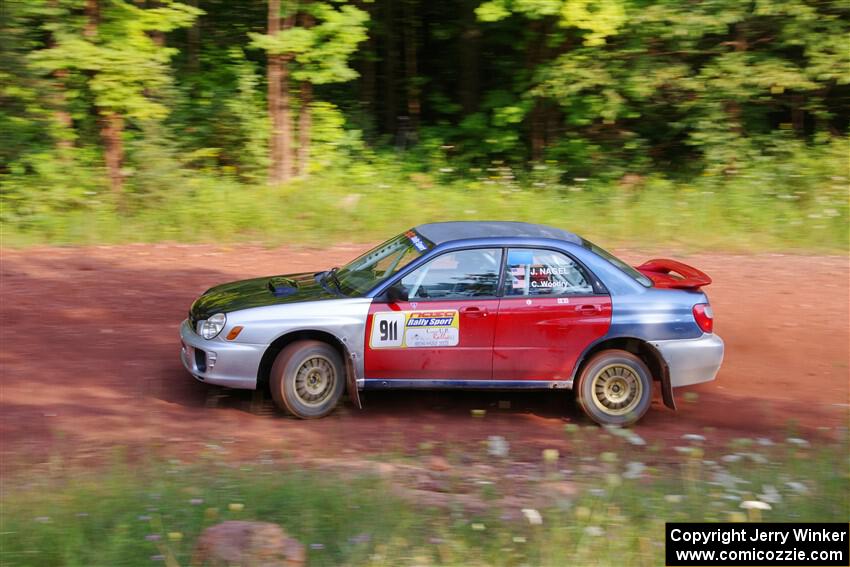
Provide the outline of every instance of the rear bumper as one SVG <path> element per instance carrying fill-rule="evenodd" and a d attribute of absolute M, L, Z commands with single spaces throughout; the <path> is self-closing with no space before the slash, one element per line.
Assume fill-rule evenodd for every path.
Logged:
<path fill-rule="evenodd" d="M 205 340 L 194 332 L 189 324 L 188 320 L 184 320 L 180 329 L 182 343 L 181 360 L 187 371 L 201 382 L 238 389 L 256 389 L 258 368 L 266 346 L 228 342 L 221 340 Z"/>
<path fill-rule="evenodd" d="M 671 387 L 680 387 L 710 381 L 714 379 L 722 363 L 724 355 L 724 344 L 722 339 L 714 334 L 703 334 L 700 338 L 692 339 L 657 341 L 651 342 L 661 354 L 667 365 Z"/>

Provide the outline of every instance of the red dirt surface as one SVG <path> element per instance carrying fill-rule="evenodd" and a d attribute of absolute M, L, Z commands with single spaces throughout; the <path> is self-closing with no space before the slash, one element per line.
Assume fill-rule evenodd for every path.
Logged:
<path fill-rule="evenodd" d="M 309 458 L 324 459 L 416 451 L 420 443 L 453 443 L 471 448 L 492 434 L 508 439 L 513 452 L 531 454 L 552 446 L 570 452 L 564 423 L 589 424 L 577 411 L 570 393 L 394 392 L 369 393 L 362 411 L 347 403 L 326 419 L 310 421 L 293 420 L 252 399 L 251 392 L 228 392 L 198 383 L 180 366 L 178 327 L 193 299 L 211 285 L 235 279 L 324 268 L 345 262 L 367 247 L 348 245 L 325 250 L 142 244 L 108 247 L 2 250 L 0 436 L 4 468 L 59 454 L 80 457 L 118 445 L 143 454 L 150 450 L 192 456 L 209 451 L 252 458 L 267 450 Z M 716 381 L 676 391 L 680 409 L 675 413 L 657 401 L 635 430 L 651 445 L 671 447 L 686 433 L 699 433 L 718 444 L 735 437 L 768 437 L 778 441 L 794 434 L 814 440 L 839 437 L 848 420 L 848 373 L 850 338 L 848 311 L 848 258 L 839 256 L 693 254 L 677 257 L 709 273 L 715 281 L 708 290 L 716 316 L 716 332 L 727 341 L 726 361 Z M 659 255 L 622 251 L 623 258 L 636 263 Z M 485 418 L 471 417 L 471 409 L 487 409 Z"/>

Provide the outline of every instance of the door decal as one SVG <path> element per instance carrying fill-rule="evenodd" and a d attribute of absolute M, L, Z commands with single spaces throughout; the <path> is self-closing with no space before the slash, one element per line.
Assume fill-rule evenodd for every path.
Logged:
<path fill-rule="evenodd" d="M 457 346 L 459 342 L 459 318 L 457 310 L 437 310 L 433 311 L 413 311 L 379 312 L 374 314 L 370 337 L 370 348 L 374 349 L 385 348 L 419 348 L 452 347 Z"/>

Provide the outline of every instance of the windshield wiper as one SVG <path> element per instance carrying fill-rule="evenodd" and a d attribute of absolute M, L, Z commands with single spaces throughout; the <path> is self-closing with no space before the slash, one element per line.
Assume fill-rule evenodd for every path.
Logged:
<path fill-rule="evenodd" d="M 327 289 L 331 290 L 325 283 L 330 279 L 334 285 L 336 289 L 335 291 L 341 295 L 345 295 L 342 290 L 341 284 L 335 272 L 340 268 L 335 267 L 331 269 L 317 274 L 317 280 Z"/>

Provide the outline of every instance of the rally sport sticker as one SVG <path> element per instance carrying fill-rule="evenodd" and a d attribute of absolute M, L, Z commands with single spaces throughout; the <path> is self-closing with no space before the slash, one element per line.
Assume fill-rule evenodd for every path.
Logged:
<path fill-rule="evenodd" d="M 453 347 L 459 344 L 459 319 L 457 310 L 384 312 L 374 314 L 370 338 L 370 347 L 374 349 L 381 348 L 412 348 L 435 347 Z"/>

